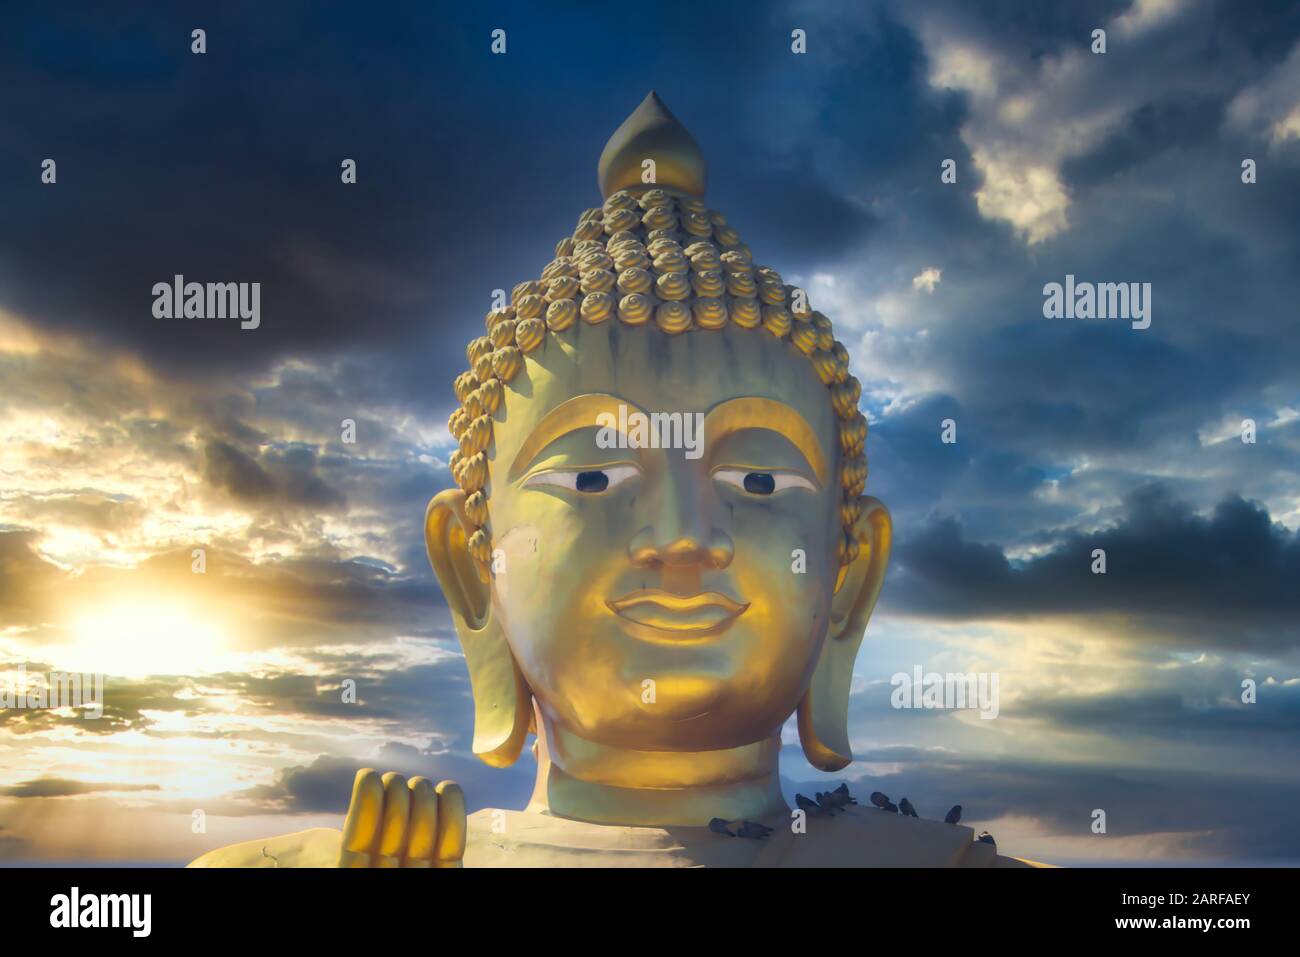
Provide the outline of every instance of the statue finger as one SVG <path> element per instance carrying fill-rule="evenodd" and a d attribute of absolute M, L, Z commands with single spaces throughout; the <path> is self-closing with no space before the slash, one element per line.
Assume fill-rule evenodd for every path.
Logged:
<path fill-rule="evenodd" d="M 436 788 L 438 799 L 437 835 L 435 850 L 436 868 L 455 868 L 461 866 L 466 844 L 467 826 L 464 796 L 458 785 L 452 781 L 442 781 Z"/>
<path fill-rule="evenodd" d="M 423 868 L 433 867 L 436 847 L 439 798 L 432 782 L 423 776 L 411 779 L 409 783 L 410 797 L 410 813 L 404 867 Z"/>
<path fill-rule="evenodd" d="M 373 865 L 377 867 L 400 867 L 405 852 L 410 811 L 410 791 L 405 777 L 395 772 L 388 772 L 382 776 L 384 803 L 377 850 Z"/>
<path fill-rule="evenodd" d="M 357 772 L 349 806 L 343 829 L 339 863 L 339 867 L 368 867 L 377 841 L 384 802 L 383 785 L 380 776 L 375 770 L 367 768 Z"/>

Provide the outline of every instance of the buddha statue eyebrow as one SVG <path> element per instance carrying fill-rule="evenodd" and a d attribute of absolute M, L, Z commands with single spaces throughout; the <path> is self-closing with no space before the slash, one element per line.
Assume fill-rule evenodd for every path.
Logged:
<path fill-rule="evenodd" d="M 619 413 L 620 407 L 629 411 L 645 412 L 633 402 L 604 393 L 593 393 L 573 397 L 560 404 L 547 413 L 533 429 L 515 456 L 508 472 L 508 481 L 515 481 L 540 452 L 557 439 L 570 432 L 585 428 L 594 428 L 599 425 L 598 416 L 605 412 L 612 415 L 615 422 L 620 420 Z"/>
<path fill-rule="evenodd" d="M 720 440 L 727 434 L 744 429 L 762 429 L 775 432 L 790 441 L 806 460 L 820 485 L 825 485 L 827 468 L 825 455 L 813 429 L 798 411 L 783 402 L 763 397 L 742 397 L 724 401 L 710 410 L 704 418 L 704 434 L 706 446 Z"/>

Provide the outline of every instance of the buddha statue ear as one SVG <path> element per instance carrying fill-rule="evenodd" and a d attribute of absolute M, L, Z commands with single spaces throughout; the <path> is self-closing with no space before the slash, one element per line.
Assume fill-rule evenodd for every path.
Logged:
<path fill-rule="evenodd" d="M 812 765 L 824 771 L 838 770 L 853 761 L 848 738 L 847 716 L 853 666 L 869 619 L 881 590 L 891 548 L 892 526 L 888 511 L 882 503 L 871 497 L 861 497 L 861 513 L 851 530 L 859 545 L 858 556 L 841 570 L 832 601 L 830 624 L 811 683 L 797 710 L 800 740 L 806 757 Z"/>
<path fill-rule="evenodd" d="M 517 760 L 527 735 L 532 714 L 531 693 L 510 650 L 505 635 L 491 609 L 490 580 L 469 552 L 467 529 L 476 528 L 465 513 L 465 493 L 460 489 L 449 489 L 434 496 L 427 509 L 425 524 L 426 545 L 431 564 L 447 601 L 469 670 L 475 710 L 472 751 L 484 762 L 495 767 L 508 767 Z"/>

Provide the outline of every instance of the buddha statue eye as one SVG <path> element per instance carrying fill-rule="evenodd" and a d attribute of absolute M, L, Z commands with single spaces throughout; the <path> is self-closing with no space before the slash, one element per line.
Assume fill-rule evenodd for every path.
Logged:
<path fill-rule="evenodd" d="M 602 471 L 597 470 L 576 473 L 575 485 L 576 491 L 598 493 L 607 490 L 609 483 L 608 474 Z"/>
<path fill-rule="evenodd" d="M 800 488 L 815 491 L 816 487 L 811 480 L 796 472 L 790 471 L 754 471 L 742 468 L 720 468 L 713 473 L 713 477 L 719 481 L 737 488 L 752 496 L 770 496 L 790 488 Z"/>
<path fill-rule="evenodd" d="M 596 495 L 610 491 L 639 474 L 641 469 L 633 465 L 612 465 L 599 469 L 558 469 L 539 472 L 527 478 L 524 483 L 524 487 L 554 486 L 589 495 Z"/>

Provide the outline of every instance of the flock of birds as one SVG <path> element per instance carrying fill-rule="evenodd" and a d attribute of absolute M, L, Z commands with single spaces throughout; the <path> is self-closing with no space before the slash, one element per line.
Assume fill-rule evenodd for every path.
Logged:
<path fill-rule="evenodd" d="M 816 792 L 814 800 L 800 794 L 795 795 L 795 805 L 810 817 L 833 816 L 849 805 L 859 804 L 851 794 L 847 784 L 842 782 L 838 788 L 827 792 Z M 766 839 L 773 829 L 750 821 L 729 821 L 715 817 L 709 822 L 708 829 L 715 833 L 732 837 Z M 872 806 L 889 813 L 898 813 L 915 818 L 920 817 L 909 799 L 905 797 L 896 805 L 883 792 L 875 791 L 869 797 Z M 948 824 L 959 824 L 962 813 L 962 805 L 953 805 L 943 820 Z M 995 846 L 996 842 L 988 831 L 984 831 L 977 837 L 977 841 Z M 735 831 L 730 828 L 739 825 Z"/>
<path fill-rule="evenodd" d="M 738 837 L 756 839 L 766 839 L 773 829 L 754 822 L 746 821 L 731 822 L 716 817 L 710 820 L 708 827 L 710 831 L 731 837 Z M 739 824 L 738 829 L 734 832 L 729 828 L 734 824 Z"/>

